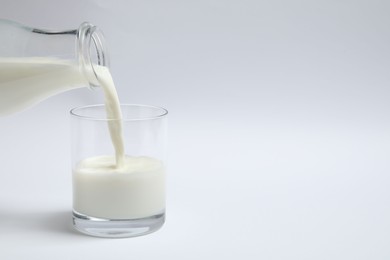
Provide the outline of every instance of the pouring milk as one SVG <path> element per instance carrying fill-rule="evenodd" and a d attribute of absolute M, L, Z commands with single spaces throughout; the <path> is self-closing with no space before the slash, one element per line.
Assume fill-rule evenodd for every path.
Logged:
<path fill-rule="evenodd" d="M 78 163 L 73 171 L 73 198 L 74 210 L 79 214 L 100 218 L 113 219 L 131 219 L 151 216 L 163 212 L 165 207 L 164 188 L 165 177 L 163 164 L 159 160 L 148 157 L 134 157 L 125 155 L 122 132 L 122 118 L 118 96 L 109 69 L 103 66 L 95 65 L 94 68 L 98 82 L 104 92 L 106 112 L 108 120 L 108 126 L 112 143 L 115 150 L 115 155 L 103 155 L 84 159 Z M 90 84 L 76 62 L 51 58 L 31 58 L 0 58 L 0 115 L 7 115 L 26 109 L 51 96 L 74 89 L 84 87 Z"/>

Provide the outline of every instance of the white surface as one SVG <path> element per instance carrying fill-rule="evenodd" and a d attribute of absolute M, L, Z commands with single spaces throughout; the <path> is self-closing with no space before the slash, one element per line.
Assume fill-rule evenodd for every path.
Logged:
<path fill-rule="evenodd" d="M 2 163 L 0 178 L 0 259 L 186 259 L 390 259 L 390 178 L 389 173 L 390 131 L 390 68 L 389 1 L 253 1 L 126 1 L 69 1 L 62 3 L 43 1 L 5 1 L 1 2 L 0 16 L 40 27 L 60 28 L 76 27 L 83 19 L 98 24 L 106 34 L 112 51 L 112 70 L 122 102 L 139 103 L 164 106 L 170 111 L 169 120 L 170 146 L 169 154 L 167 223 L 161 230 L 145 237 L 112 240 L 92 238 L 77 234 L 70 230 L 71 188 L 70 140 L 68 110 L 77 105 L 101 102 L 101 94 L 79 89 L 53 98 L 22 114 L 0 119 L 0 156 Z M 52 161 L 42 169 L 42 160 L 52 154 Z"/>

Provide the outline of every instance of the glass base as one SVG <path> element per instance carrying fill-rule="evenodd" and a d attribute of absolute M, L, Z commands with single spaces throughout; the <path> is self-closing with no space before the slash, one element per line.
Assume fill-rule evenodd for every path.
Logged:
<path fill-rule="evenodd" d="M 114 238 L 122 238 L 139 236 L 148 234 L 156 231 L 161 228 L 165 221 L 165 213 L 158 214 L 150 217 L 135 219 L 126 219 L 120 220 L 104 219 L 86 216 L 77 212 L 73 211 L 73 225 L 76 230 L 80 232 L 88 235 L 97 237 Z"/>

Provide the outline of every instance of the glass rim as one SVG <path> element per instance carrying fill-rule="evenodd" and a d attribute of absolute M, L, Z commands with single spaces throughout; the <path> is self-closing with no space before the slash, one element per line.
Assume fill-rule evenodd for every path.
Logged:
<path fill-rule="evenodd" d="M 120 107 L 138 107 L 155 109 L 160 111 L 159 115 L 154 116 L 135 118 L 123 118 L 120 120 L 125 121 L 141 121 L 157 119 L 163 118 L 168 114 L 168 110 L 162 107 L 150 105 L 136 104 L 132 104 L 122 103 L 124 104 L 120 104 Z M 104 117 L 89 116 L 85 116 L 78 113 L 77 112 L 78 110 L 89 109 L 87 108 L 105 107 L 105 104 L 95 104 L 91 105 L 85 105 L 76 107 L 71 109 L 69 112 L 71 116 L 82 119 L 94 121 L 104 121 L 119 120 L 117 119 L 109 119 Z"/>

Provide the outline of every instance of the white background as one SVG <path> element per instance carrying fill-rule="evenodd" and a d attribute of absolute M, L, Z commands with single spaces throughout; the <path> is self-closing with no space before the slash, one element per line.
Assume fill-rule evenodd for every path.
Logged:
<path fill-rule="evenodd" d="M 390 2 L 377 0 L 261 1 L 252 0 L 142 1 L 95 1 L 1 0 L 0 16 L 38 28 L 57 29 L 77 28 L 84 20 L 94 23 L 104 31 L 110 48 L 112 73 L 122 102 L 163 106 L 169 110 L 169 167 L 167 221 L 161 230 L 148 236 L 126 239 L 103 239 L 88 237 L 74 232 L 71 227 L 71 183 L 69 109 L 75 106 L 102 102 L 101 94 L 84 89 L 72 91 L 52 98 L 27 111 L 0 120 L 0 259 L 290 259 L 390 259 L 390 135 Z"/>

